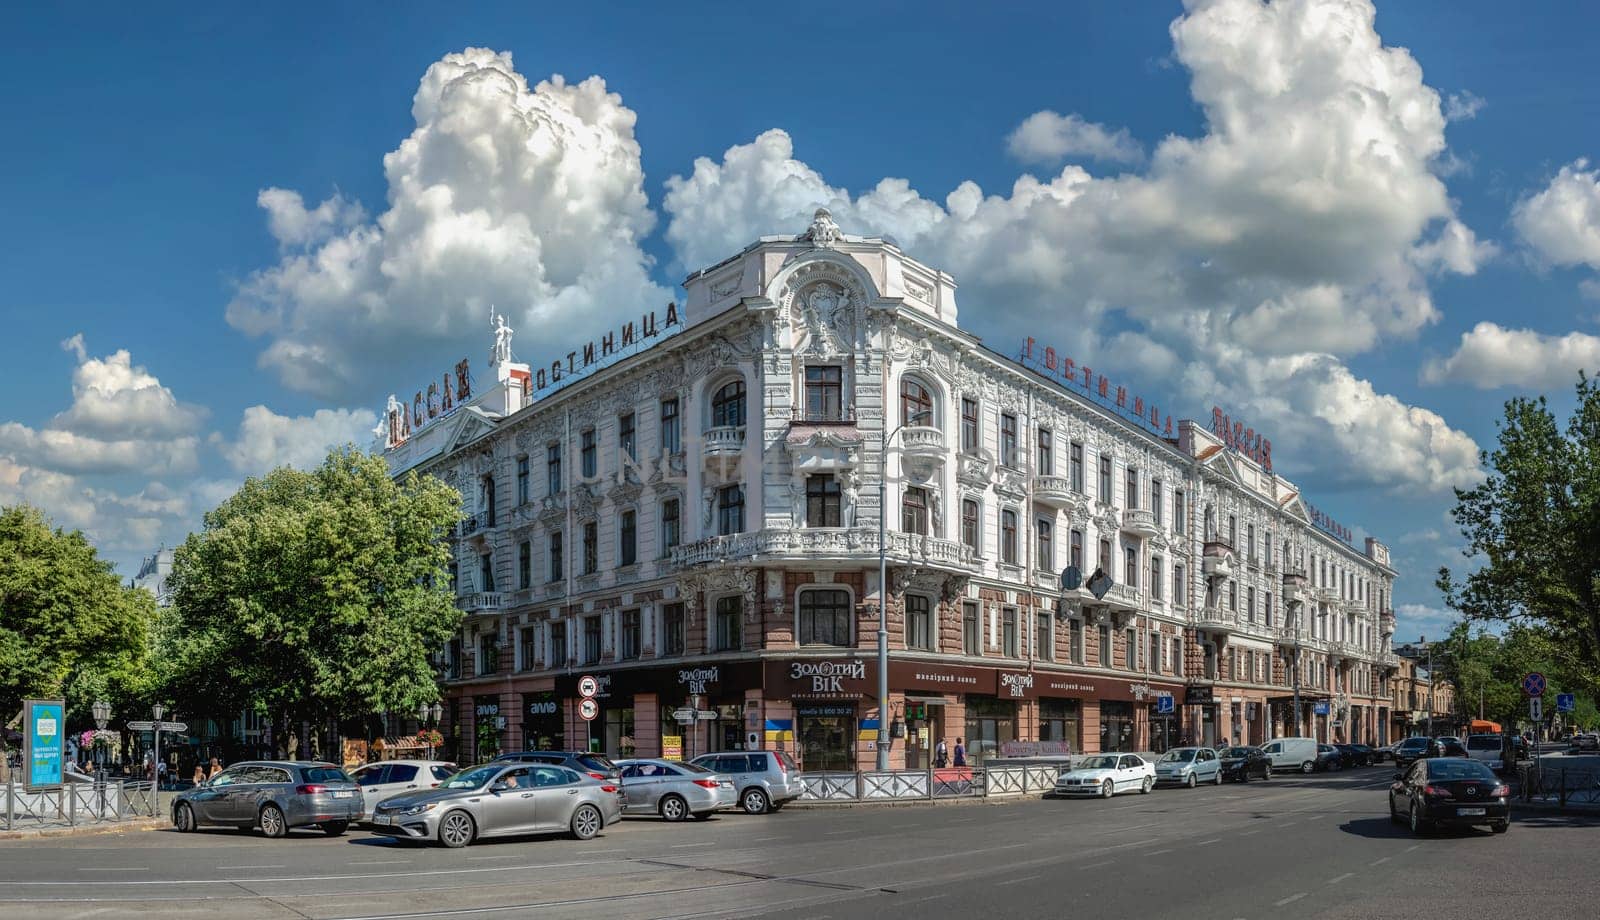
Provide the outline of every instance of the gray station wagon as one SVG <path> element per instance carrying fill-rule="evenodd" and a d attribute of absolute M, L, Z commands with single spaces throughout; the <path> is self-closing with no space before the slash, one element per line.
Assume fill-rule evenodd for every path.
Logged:
<path fill-rule="evenodd" d="M 747 814 L 761 814 L 778 809 L 801 794 L 802 786 L 795 763 L 787 753 L 770 751 L 711 753 L 696 758 L 691 762 L 732 780 L 737 788 L 737 803 Z"/>
<path fill-rule="evenodd" d="M 172 807 L 172 821 L 180 832 L 190 832 L 205 825 L 244 828 L 259 827 L 268 838 L 284 837 L 292 827 L 319 826 L 329 837 L 343 834 L 351 822 L 360 819 L 363 809 L 361 789 L 339 766 L 315 762 L 257 761 L 234 764 L 198 786 L 176 795 Z"/>

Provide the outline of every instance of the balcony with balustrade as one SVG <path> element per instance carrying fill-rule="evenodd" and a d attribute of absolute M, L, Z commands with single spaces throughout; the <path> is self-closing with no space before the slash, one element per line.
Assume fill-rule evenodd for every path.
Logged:
<path fill-rule="evenodd" d="M 1195 610 L 1195 627 L 1213 632 L 1232 633 L 1238 630 L 1239 626 L 1237 612 L 1221 606 L 1204 606 Z"/>
<path fill-rule="evenodd" d="M 1387 636 L 1391 636 L 1395 633 L 1396 627 L 1396 619 L 1394 610 L 1379 610 L 1379 631 L 1381 635 Z"/>
<path fill-rule="evenodd" d="M 878 554 L 879 536 L 876 527 L 851 528 L 804 528 L 758 531 L 710 537 L 673 548 L 669 564 L 680 568 L 740 561 L 795 561 L 810 562 L 871 560 Z M 891 530 L 886 535 L 886 555 L 891 563 L 941 567 L 959 570 L 975 570 L 980 563 L 973 550 L 960 542 Z"/>
<path fill-rule="evenodd" d="M 928 426 L 907 426 L 902 428 L 899 435 L 900 447 L 905 456 L 912 459 L 937 462 L 942 461 L 946 456 L 944 434 L 939 428 Z"/>
<path fill-rule="evenodd" d="M 502 613 L 506 608 L 506 595 L 501 592 L 476 592 L 459 596 L 457 600 L 457 607 L 470 615 L 492 615 Z"/>
<path fill-rule="evenodd" d="M 1156 522 L 1153 511 L 1139 508 L 1123 510 L 1120 527 L 1121 531 L 1143 539 L 1147 539 L 1159 535 L 1160 529 Z"/>
<path fill-rule="evenodd" d="M 745 436 L 745 426 L 719 426 L 706 429 L 703 433 L 701 453 L 704 461 L 707 465 L 717 465 L 739 458 L 744 448 Z"/>
<path fill-rule="evenodd" d="M 1067 508 L 1075 504 L 1074 495 L 1070 481 L 1066 477 L 1051 475 L 1038 475 L 1033 478 L 1033 498 L 1039 504 L 1058 509 Z"/>

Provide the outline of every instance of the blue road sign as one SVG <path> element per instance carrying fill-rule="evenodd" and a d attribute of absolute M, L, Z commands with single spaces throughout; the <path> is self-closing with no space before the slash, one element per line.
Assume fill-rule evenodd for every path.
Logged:
<path fill-rule="evenodd" d="M 1575 711 L 1575 695 L 1568 693 L 1556 694 L 1556 707 L 1558 712 L 1571 712 Z"/>
<path fill-rule="evenodd" d="M 1327 701 L 1316 701 L 1313 705 L 1313 713 L 1316 715 L 1328 715 L 1330 712 L 1330 703 Z"/>
<path fill-rule="evenodd" d="M 1544 694 L 1546 687 L 1546 680 L 1544 674 L 1537 672 L 1529 672 L 1523 679 L 1521 685 L 1524 693 L 1531 697 L 1538 697 Z"/>
<path fill-rule="evenodd" d="M 1171 714 L 1175 712 L 1175 702 L 1173 697 L 1169 694 L 1160 694 L 1156 700 L 1156 712 L 1159 714 Z"/>

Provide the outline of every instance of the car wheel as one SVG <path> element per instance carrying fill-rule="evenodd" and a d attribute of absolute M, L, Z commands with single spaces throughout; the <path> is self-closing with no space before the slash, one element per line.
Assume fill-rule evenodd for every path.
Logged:
<path fill-rule="evenodd" d="M 1111 798 L 1114 794 L 1114 782 L 1109 778 L 1103 781 L 1101 789 L 1101 796 L 1104 798 Z"/>
<path fill-rule="evenodd" d="M 760 815 L 767 812 L 770 806 L 770 800 L 764 791 L 759 788 L 750 788 L 745 791 L 741 797 L 741 806 L 746 813 L 752 815 Z"/>
<path fill-rule="evenodd" d="M 1315 770 L 1315 763 L 1312 761 L 1304 761 L 1301 766 L 1301 770 L 1302 774 L 1312 774 Z"/>
<path fill-rule="evenodd" d="M 1266 765 L 1263 770 L 1263 780 L 1271 780 L 1273 775 L 1271 765 Z"/>
<path fill-rule="evenodd" d="M 1402 824 L 1405 820 L 1398 811 L 1395 806 L 1392 794 L 1388 796 L 1389 812 L 1391 823 L 1396 824 Z"/>
<path fill-rule="evenodd" d="M 599 810 L 592 805 L 585 804 L 579 806 L 575 811 L 571 820 L 570 828 L 572 836 L 579 840 L 590 840 L 603 828 L 603 818 Z"/>
<path fill-rule="evenodd" d="M 663 797 L 659 805 L 659 811 L 663 819 L 669 822 L 683 821 L 688 814 L 688 809 L 685 800 L 675 794 Z"/>
<path fill-rule="evenodd" d="M 174 825 L 179 832 L 188 833 L 196 831 L 196 822 L 191 806 L 185 803 L 180 803 L 174 813 Z"/>
<path fill-rule="evenodd" d="M 1195 788 L 1197 784 L 1195 773 L 1191 772 L 1187 775 L 1186 782 L 1186 786 L 1191 789 Z"/>
<path fill-rule="evenodd" d="M 349 821 L 330 821 L 321 823 L 322 829 L 326 836 L 333 837 L 342 836 L 347 830 L 349 825 Z"/>
<path fill-rule="evenodd" d="M 1223 777 L 1222 770 L 1219 768 L 1214 775 L 1213 784 L 1219 786 L 1223 784 Z"/>
<path fill-rule="evenodd" d="M 264 835 L 269 838 L 281 838 L 287 835 L 288 829 L 285 817 L 280 809 L 274 805 L 268 804 L 261 809 L 259 816 L 259 823 Z"/>
<path fill-rule="evenodd" d="M 471 843 L 475 837 L 475 825 L 470 815 L 463 811 L 457 810 L 448 813 L 441 819 L 437 836 L 440 843 L 447 848 L 461 848 Z"/>
<path fill-rule="evenodd" d="M 1141 784 L 1140 793 L 1142 794 L 1146 794 L 1150 793 L 1154 785 L 1153 779 L 1149 777 L 1146 777 Z"/>
<path fill-rule="evenodd" d="M 1421 836 L 1426 832 L 1427 828 L 1426 822 L 1422 817 L 1420 807 L 1413 803 L 1410 808 L 1409 817 L 1409 824 L 1411 832 L 1415 835 Z"/>
<path fill-rule="evenodd" d="M 1505 834 L 1509 829 L 1509 821 L 1502 821 L 1491 824 L 1491 829 L 1494 834 Z"/>

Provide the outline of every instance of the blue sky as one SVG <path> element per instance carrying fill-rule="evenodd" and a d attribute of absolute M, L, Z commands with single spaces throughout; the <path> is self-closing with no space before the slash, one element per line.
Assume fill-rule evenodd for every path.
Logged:
<path fill-rule="evenodd" d="M 328 442 L 364 435 L 383 400 L 488 344 L 484 305 L 511 310 L 522 358 L 670 298 L 684 273 L 762 233 L 798 232 L 815 205 L 830 204 L 847 233 L 892 234 L 914 254 L 957 275 L 963 325 L 1010 352 L 1022 330 L 1036 330 L 1191 418 L 1219 403 L 1274 436 L 1277 462 L 1319 506 L 1389 542 L 1399 560 L 1402 633 L 1441 627 L 1432 571 L 1457 559 L 1449 487 L 1471 482 L 1505 397 L 1544 391 L 1565 411 L 1577 369 L 1600 364 L 1600 220 L 1600 95 L 1591 84 L 1598 11 L 1588 4 L 1409 3 L 1386 5 L 1225 1 L 1213 4 L 866 4 L 844 7 L 413 5 L 390 11 L 335 5 L 224 7 L 179 16 L 121 7 L 15 8 L 0 13 L 1 124 L 0 306 L 8 395 L 0 411 L 0 504 L 26 498 L 90 533 L 125 572 L 158 543 L 175 541 L 242 478 L 278 462 L 310 462 Z M 528 125 L 556 125 L 554 148 L 527 153 Z"/>

